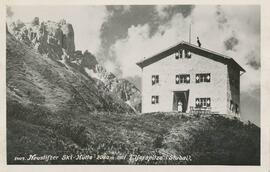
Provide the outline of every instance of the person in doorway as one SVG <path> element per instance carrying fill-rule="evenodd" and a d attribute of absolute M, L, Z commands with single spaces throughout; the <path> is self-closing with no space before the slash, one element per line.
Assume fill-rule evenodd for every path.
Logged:
<path fill-rule="evenodd" d="M 182 112 L 183 108 L 182 110 L 182 103 L 179 99 L 177 108 L 178 112 Z"/>

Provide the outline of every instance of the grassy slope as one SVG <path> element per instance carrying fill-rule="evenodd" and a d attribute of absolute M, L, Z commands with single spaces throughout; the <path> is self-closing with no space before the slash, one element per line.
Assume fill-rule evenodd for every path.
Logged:
<path fill-rule="evenodd" d="M 7 129 L 8 163 L 19 163 L 14 161 L 14 156 L 27 156 L 31 154 L 43 155 L 48 154 L 54 155 L 71 154 L 86 154 L 95 155 L 106 154 L 169 155 L 191 155 L 192 162 L 166 161 L 137 161 L 138 164 L 220 164 L 258 164 L 260 152 L 260 129 L 252 124 L 245 124 L 235 119 L 229 119 L 219 116 L 211 116 L 206 118 L 193 116 L 190 117 L 171 113 L 155 113 L 136 116 L 131 113 L 125 113 L 131 110 L 122 102 L 113 96 L 102 91 L 102 87 L 98 88 L 95 82 L 71 69 L 67 69 L 63 65 L 37 54 L 8 35 L 7 40 Z M 134 163 L 127 159 L 120 161 L 77 161 L 73 163 L 119 163 L 123 164 Z M 72 161 L 51 162 L 39 161 L 21 161 L 20 163 L 72 163 Z M 104 112 L 107 108 L 110 112 Z"/>
<path fill-rule="evenodd" d="M 115 96 L 105 91 L 104 85 L 97 84 L 96 81 L 78 72 L 74 69 L 63 64 L 41 55 L 29 47 L 19 42 L 9 35 L 7 35 L 7 95 L 9 99 L 16 101 L 27 106 L 32 103 L 42 106 L 53 112 L 65 111 L 71 113 L 84 113 L 90 111 L 103 111 L 132 112 L 132 109 L 121 100 Z"/>

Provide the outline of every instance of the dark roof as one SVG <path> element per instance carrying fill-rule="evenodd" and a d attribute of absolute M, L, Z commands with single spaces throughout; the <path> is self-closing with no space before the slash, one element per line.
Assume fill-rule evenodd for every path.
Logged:
<path fill-rule="evenodd" d="M 234 59 L 230 57 L 213 51 L 200 47 L 197 46 L 184 41 L 183 41 L 161 52 L 143 60 L 136 63 L 138 66 L 142 68 L 147 66 L 160 60 L 174 53 L 180 48 L 184 48 L 188 50 L 193 53 L 209 58 L 216 61 L 230 65 L 240 70 L 241 71 L 245 72 L 245 71 Z"/>

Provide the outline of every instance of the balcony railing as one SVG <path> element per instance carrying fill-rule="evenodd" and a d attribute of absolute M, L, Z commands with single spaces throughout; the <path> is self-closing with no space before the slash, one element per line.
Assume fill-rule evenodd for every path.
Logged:
<path fill-rule="evenodd" d="M 211 107 L 196 107 L 190 106 L 190 113 L 193 114 L 202 114 L 203 115 L 212 114 Z"/>

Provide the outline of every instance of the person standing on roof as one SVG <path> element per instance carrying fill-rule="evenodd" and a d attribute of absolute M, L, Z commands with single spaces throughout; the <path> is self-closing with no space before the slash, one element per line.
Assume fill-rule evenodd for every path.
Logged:
<path fill-rule="evenodd" d="M 201 47 L 201 43 L 199 39 L 199 37 L 197 37 L 197 42 L 199 47 Z"/>

